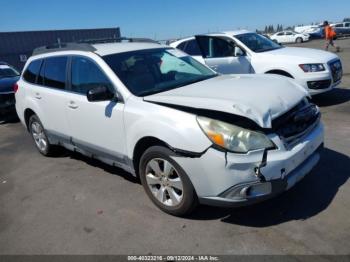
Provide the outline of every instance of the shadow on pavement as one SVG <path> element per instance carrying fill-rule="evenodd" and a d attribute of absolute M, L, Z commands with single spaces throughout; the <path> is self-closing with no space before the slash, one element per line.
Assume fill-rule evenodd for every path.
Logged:
<path fill-rule="evenodd" d="M 331 91 L 321 94 L 317 95 L 312 98 L 312 101 L 316 104 L 321 107 L 325 107 L 330 106 L 342 104 L 347 102 L 350 101 L 350 89 L 340 88 L 336 88 Z"/>
<path fill-rule="evenodd" d="M 321 159 L 319 163 L 310 174 L 305 177 L 302 181 L 289 191 L 284 193 L 280 196 L 262 203 L 251 206 L 232 209 L 227 209 L 203 206 L 198 208 L 190 219 L 201 220 L 221 219 L 222 222 L 253 227 L 266 227 L 279 224 L 293 220 L 304 220 L 314 216 L 326 209 L 331 204 L 339 189 L 348 179 L 350 175 L 350 160 L 348 156 L 342 154 L 329 149 L 324 149 Z"/>

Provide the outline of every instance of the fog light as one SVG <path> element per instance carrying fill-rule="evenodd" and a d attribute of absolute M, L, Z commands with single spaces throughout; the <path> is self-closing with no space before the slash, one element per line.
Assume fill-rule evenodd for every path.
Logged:
<path fill-rule="evenodd" d="M 249 193 L 248 197 L 257 197 L 267 195 L 271 193 L 272 191 L 272 186 L 270 182 L 265 182 L 267 183 L 263 183 L 251 186 L 249 191 L 247 192 Z"/>
<path fill-rule="evenodd" d="M 309 90 L 310 89 L 316 89 L 314 90 L 321 89 L 325 89 L 329 88 L 331 84 L 331 80 L 324 80 L 320 81 L 311 81 L 307 82 Z"/>
<path fill-rule="evenodd" d="M 270 182 L 263 182 L 265 183 L 260 183 L 241 185 L 231 188 L 219 195 L 222 197 L 229 199 L 236 200 L 244 200 L 252 198 L 264 196 L 270 194 L 272 191 L 272 186 Z"/>

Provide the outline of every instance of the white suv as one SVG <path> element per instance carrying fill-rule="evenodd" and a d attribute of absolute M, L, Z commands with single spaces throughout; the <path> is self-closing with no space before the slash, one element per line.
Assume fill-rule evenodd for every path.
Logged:
<path fill-rule="evenodd" d="M 173 215 L 183 215 L 189 213 L 198 203 L 228 206 L 245 205 L 266 199 L 290 188 L 310 171 L 319 160 L 319 149 L 323 144 L 323 129 L 318 108 L 308 101 L 306 91 L 291 79 L 276 76 L 252 75 L 221 76 L 181 51 L 165 46 L 147 43 L 107 43 L 94 45 L 82 44 L 68 44 L 58 49 L 44 48 L 37 50 L 26 64 L 16 90 L 16 108 L 21 121 L 31 134 L 39 151 L 44 155 L 52 154 L 54 147 L 59 145 L 124 169 L 140 179 L 149 197 L 159 208 Z"/>
<path fill-rule="evenodd" d="M 228 32 L 214 34 L 200 35 L 184 39 L 171 43 L 170 46 L 181 49 L 202 63 L 207 65 L 217 72 L 224 74 L 249 74 L 253 73 L 268 74 L 277 74 L 293 78 L 312 95 L 314 95 L 328 91 L 340 84 L 342 77 L 342 65 L 338 56 L 332 53 L 314 49 L 293 47 L 284 47 L 261 35 L 244 30 Z"/>

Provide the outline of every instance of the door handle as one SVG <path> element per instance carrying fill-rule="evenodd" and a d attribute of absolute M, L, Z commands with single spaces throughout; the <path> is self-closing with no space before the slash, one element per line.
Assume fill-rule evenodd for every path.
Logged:
<path fill-rule="evenodd" d="M 70 101 L 68 105 L 69 108 L 73 109 L 77 109 L 79 107 L 74 101 Z"/>
<path fill-rule="evenodd" d="M 35 93 L 35 98 L 37 99 L 41 99 L 42 98 L 40 94 L 41 93 Z"/>

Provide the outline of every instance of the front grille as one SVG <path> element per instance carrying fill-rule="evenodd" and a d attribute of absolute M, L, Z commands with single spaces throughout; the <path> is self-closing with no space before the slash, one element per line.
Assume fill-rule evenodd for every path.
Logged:
<path fill-rule="evenodd" d="M 342 65 L 340 60 L 335 60 L 337 61 L 331 62 L 329 64 L 331 71 L 334 84 L 335 83 L 341 80 L 343 74 Z"/>
<path fill-rule="evenodd" d="M 11 104 L 15 102 L 15 95 L 14 93 L 10 93 L 4 94 L 0 93 L 0 103 L 3 104 Z"/>
<path fill-rule="evenodd" d="M 320 113 L 318 108 L 316 105 L 312 104 L 305 100 L 304 100 L 289 111 L 272 121 L 272 126 L 276 133 L 288 144 L 293 143 L 305 135 L 309 132 L 315 127 L 318 122 L 320 118 Z"/>

